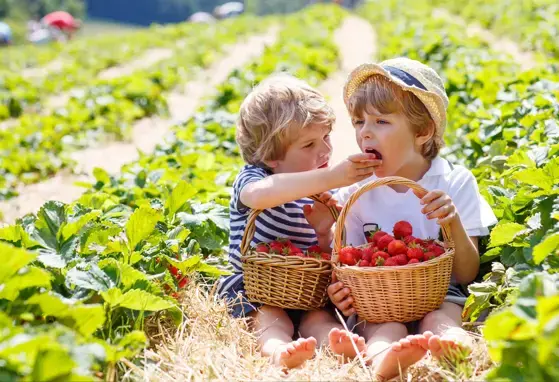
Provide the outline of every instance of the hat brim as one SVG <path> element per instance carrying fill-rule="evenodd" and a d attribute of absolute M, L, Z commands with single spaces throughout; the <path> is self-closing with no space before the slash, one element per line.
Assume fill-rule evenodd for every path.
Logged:
<path fill-rule="evenodd" d="M 374 75 L 382 75 L 403 89 L 412 93 L 419 98 L 426 107 L 431 117 L 439 129 L 444 130 L 446 126 L 446 109 L 442 100 L 438 94 L 427 90 L 421 89 L 417 86 L 409 85 L 397 77 L 393 75 L 379 64 L 371 63 L 361 65 L 352 71 L 349 75 L 343 90 L 344 102 L 349 111 L 349 103 L 352 96 L 359 87 L 369 78 Z"/>

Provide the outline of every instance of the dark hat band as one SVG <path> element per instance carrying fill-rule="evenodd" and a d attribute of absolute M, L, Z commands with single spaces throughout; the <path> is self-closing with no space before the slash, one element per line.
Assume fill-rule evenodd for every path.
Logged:
<path fill-rule="evenodd" d="M 418 80 L 410 74 L 398 68 L 390 66 L 381 66 L 395 77 L 399 79 L 409 86 L 414 86 L 425 91 L 428 89 Z"/>

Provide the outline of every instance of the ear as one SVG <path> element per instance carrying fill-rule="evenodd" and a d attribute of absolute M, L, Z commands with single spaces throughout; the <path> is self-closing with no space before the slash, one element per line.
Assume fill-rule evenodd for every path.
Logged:
<path fill-rule="evenodd" d="M 268 161 L 264 161 L 264 163 L 268 168 L 272 169 L 276 168 L 279 164 L 279 161 L 277 160 L 270 160 Z"/>
<path fill-rule="evenodd" d="M 417 133 L 415 139 L 416 139 L 416 143 L 419 147 L 430 141 L 435 134 L 435 125 L 433 121 L 429 121 L 428 126 L 421 131 Z"/>

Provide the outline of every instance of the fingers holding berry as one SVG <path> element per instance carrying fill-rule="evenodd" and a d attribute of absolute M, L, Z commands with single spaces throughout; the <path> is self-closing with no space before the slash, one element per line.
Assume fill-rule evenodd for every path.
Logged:
<path fill-rule="evenodd" d="M 445 224 L 450 223 L 457 217 L 457 210 L 451 198 L 443 190 L 436 190 L 428 192 L 425 196 L 422 196 L 420 203 L 424 206 L 421 212 L 426 215 L 427 219 L 437 219 L 437 224 Z"/>

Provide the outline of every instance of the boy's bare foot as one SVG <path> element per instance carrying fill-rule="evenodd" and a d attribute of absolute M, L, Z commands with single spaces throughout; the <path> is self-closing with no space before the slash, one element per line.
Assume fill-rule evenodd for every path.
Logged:
<path fill-rule="evenodd" d="M 307 360 L 314 356 L 317 343 L 316 339 L 313 336 L 308 338 L 301 338 L 297 340 L 281 346 L 275 353 L 273 359 L 273 363 L 278 366 L 282 366 L 288 368 L 294 368 L 299 366 Z"/>
<path fill-rule="evenodd" d="M 432 335 L 428 342 L 430 353 L 436 358 L 458 359 L 467 357 L 471 351 L 471 339 L 467 332 L 460 328 L 450 328 L 444 332 L 441 336 L 437 335 Z"/>
<path fill-rule="evenodd" d="M 356 345 L 358 352 L 361 353 L 365 352 L 366 348 L 366 342 L 364 338 L 356 334 L 354 334 L 345 330 L 341 330 L 337 328 L 333 328 L 329 333 L 329 345 L 333 352 L 334 353 L 343 356 L 345 361 L 345 357 L 351 359 L 357 356 L 357 354 L 353 345 L 352 342 Z"/>
<path fill-rule="evenodd" d="M 386 353 L 378 356 L 379 357 L 378 361 L 374 359 L 374 372 L 379 379 L 386 380 L 396 377 L 400 374 L 400 370 L 403 371 L 423 358 L 426 354 L 428 341 L 423 333 L 419 335 L 412 335 L 391 344 Z"/>

